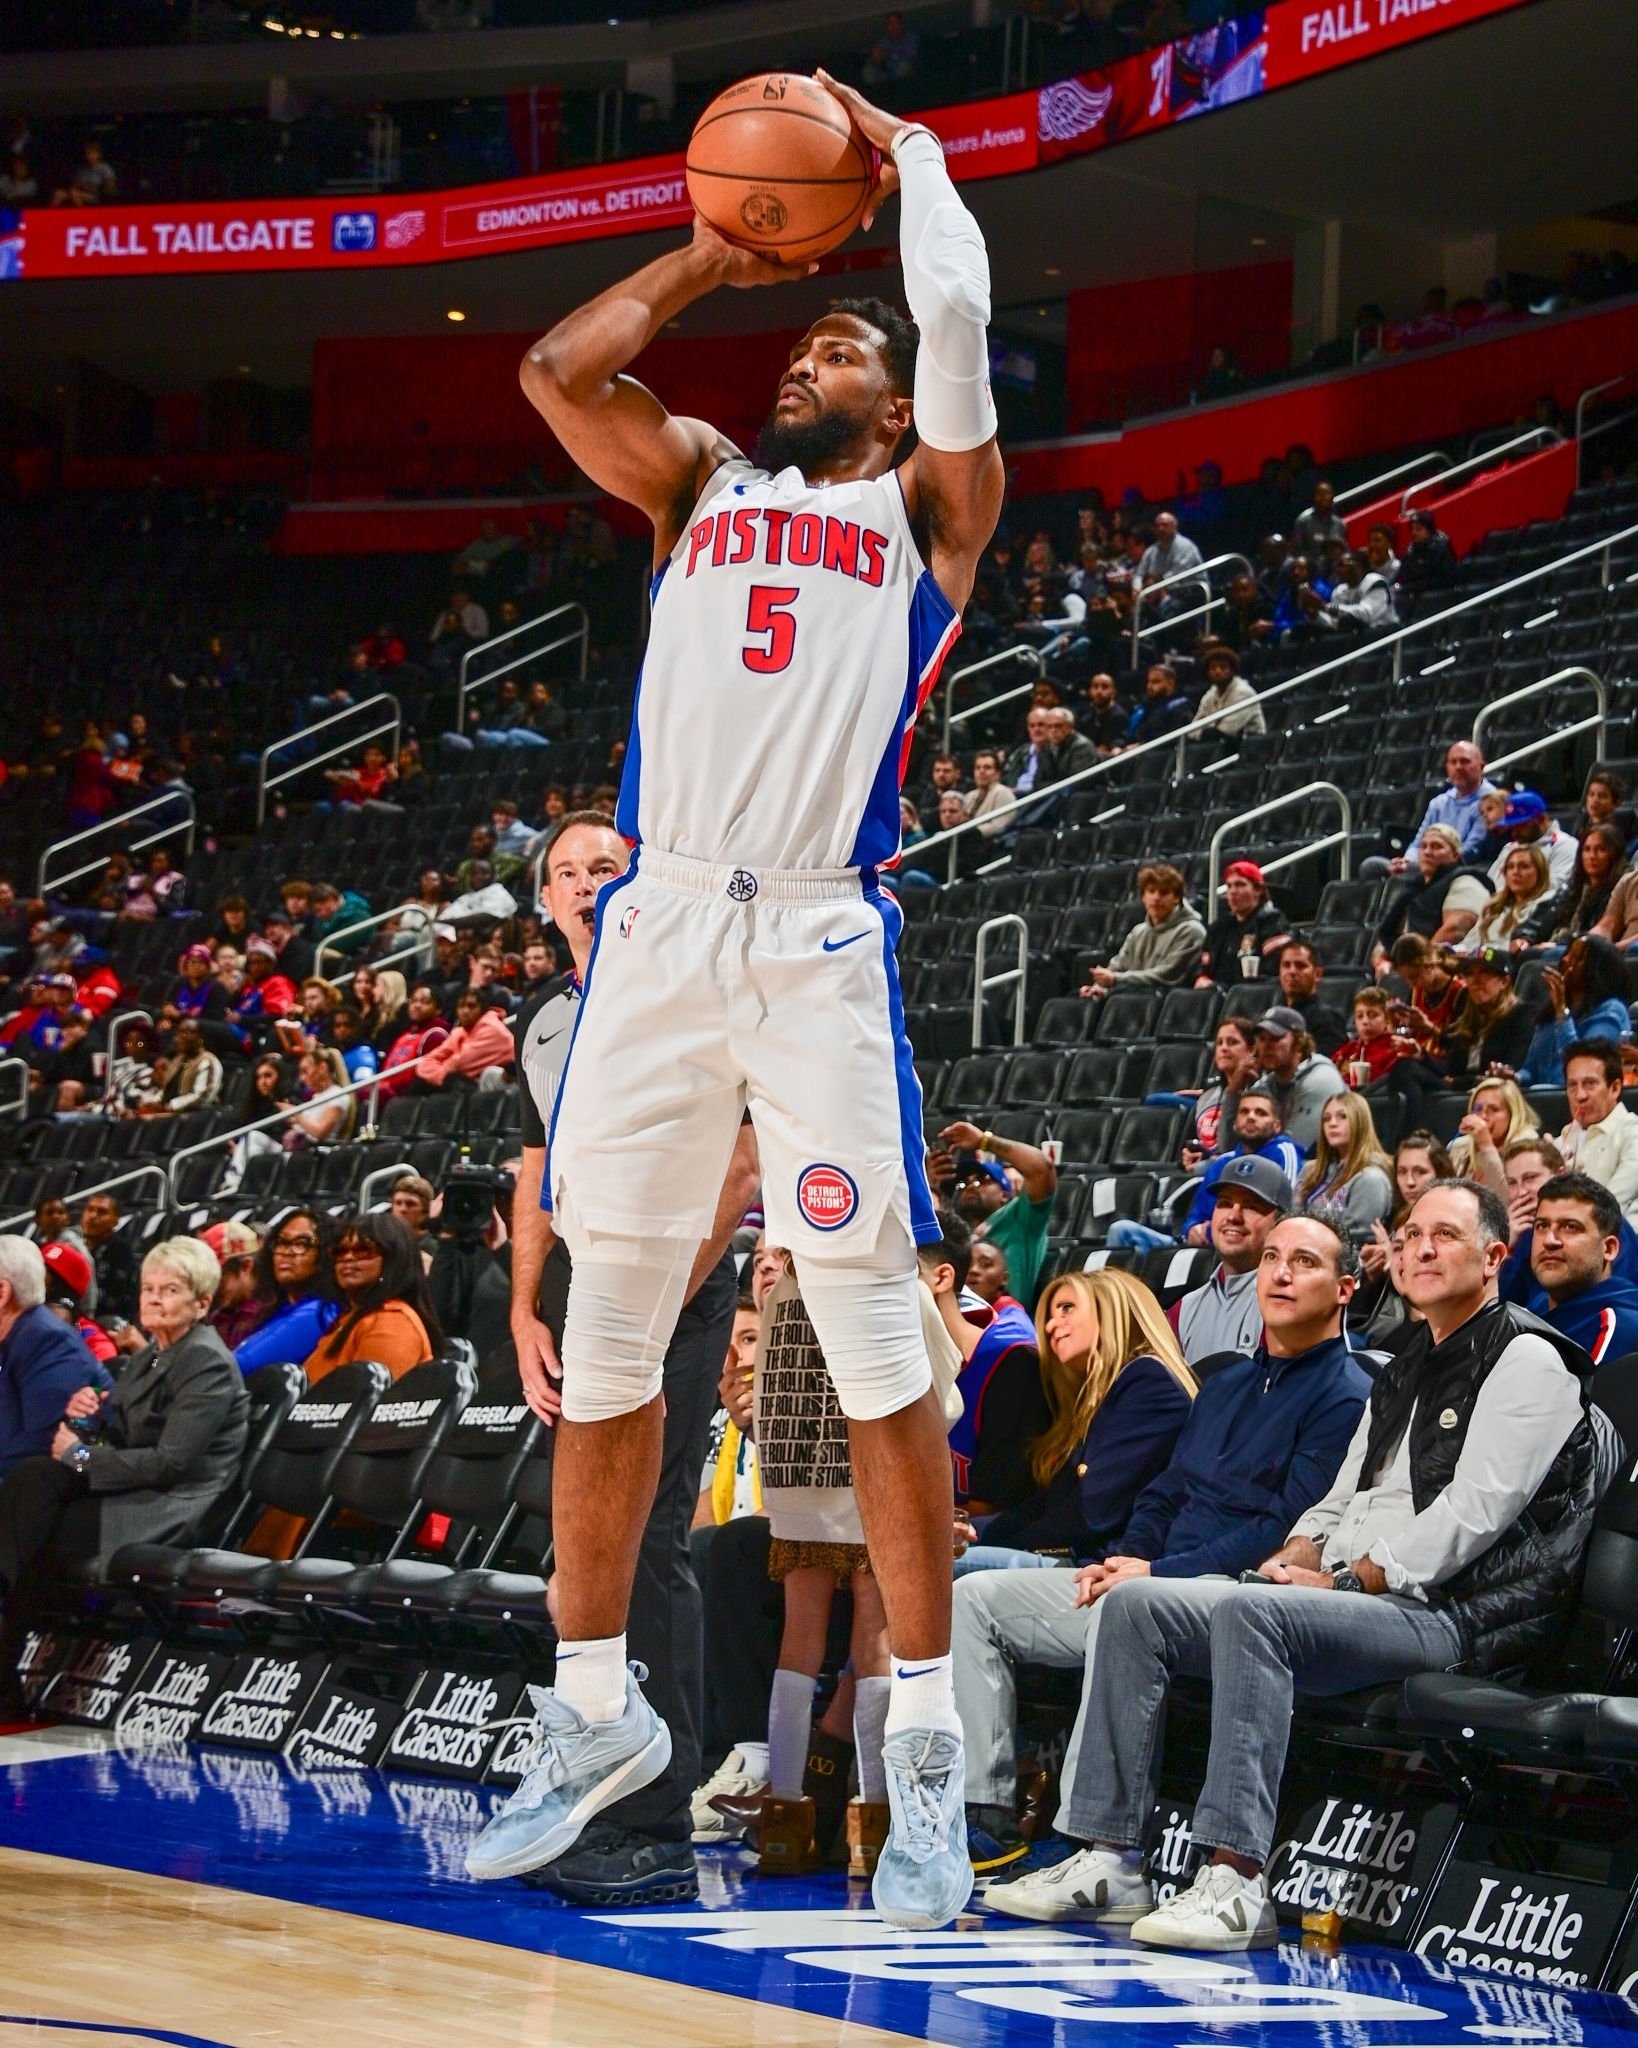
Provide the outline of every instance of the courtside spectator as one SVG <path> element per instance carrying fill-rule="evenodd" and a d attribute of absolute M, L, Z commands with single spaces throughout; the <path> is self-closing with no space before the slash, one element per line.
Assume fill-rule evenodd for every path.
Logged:
<path fill-rule="evenodd" d="M 1264 1878 L 1289 1738 L 1294 1689 L 1337 1694 L 1427 1671 L 1517 1665 L 1558 1640 L 1569 1620 L 1598 1495 L 1601 1457 L 1586 1406 L 1587 1356 L 1496 1296 L 1496 1276 L 1507 1246 L 1506 1213 L 1495 1194 L 1461 1183 L 1429 1190 L 1406 1222 L 1404 1292 L 1427 1317 L 1427 1332 L 1380 1372 L 1333 1487 L 1261 1569 L 1273 1585 L 1214 1579 L 1121 1581 L 1105 1595 L 1085 1707 L 1075 1803 L 1059 1813 L 1059 1829 L 1088 1848 L 1065 1890 L 1082 1895 L 1092 1918 L 1127 1920 L 1139 1945 L 1218 1950 L 1272 1946 L 1279 1930 Z M 1204 1784 L 1190 1823 L 1195 1841 L 1210 1853 L 1193 1884 L 1155 1911 L 1140 1846 L 1153 1820 L 1160 1747 L 1154 1738 L 1174 1675 L 1211 1675 L 1217 1707 Z"/>
<path fill-rule="evenodd" d="M 1261 1076 L 1274 1098 L 1284 1131 L 1304 1152 L 1313 1148 L 1324 1103 L 1346 1086 L 1335 1064 L 1317 1052 L 1299 1013 L 1278 1004 L 1261 1015 L 1256 1026 L 1256 1044 Z"/>
<path fill-rule="evenodd" d="M 1612 1192 L 1585 1173 L 1570 1171 L 1552 1177 L 1538 1189 L 1529 1265 L 1533 1277 L 1546 1296 L 1545 1320 L 1587 1352 L 1594 1364 L 1638 1352 L 1638 1287 L 1613 1271 L 1622 1247 L 1622 1212 Z"/>
<path fill-rule="evenodd" d="M 106 1392 L 113 1385 L 109 1373 L 93 1356 L 77 1329 L 46 1308 L 47 1268 L 39 1248 L 19 1235 L 0 1236 L 0 1479 L 24 1459 L 47 1454 L 70 1399 L 84 1387 Z"/>
<path fill-rule="evenodd" d="M 356 1212 L 337 1226 L 330 1250 L 330 1262 L 342 1305 L 339 1319 L 305 1362 L 309 1382 L 316 1382 L 343 1365 L 365 1358 L 384 1364 L 395 1379 L 434 1356 L 443 1339 L 427 1284 L 417 1239 L 399 1218 L 386 1211 Z"/>
<path fill-rule="evenodd" d="M 1586 1175 L 1608 1189 L 1629 1221 L 1638 1222 L 1638 1118 L 1622 1102 L 1623 1072 L 1619 1046 L 1606 1039 L 1590 1039 L 1573 1047 L 1565 1060 L 1564 1082 L 1572 1118 L 1556 1139 L 1567 1169 Z"/>
<path fill-rule="evenodd" d="M 1080 993 L 1085 998 L 1099 998 L 1118 986 L 1165 988 L 1183 983 L 1196 961 L 1205 935 L 1204 927 L 1186 899 L 1186 883 L 1180 871 L 1168 863 L 1146 864 L 1136 877 L 1146 919 L 1131 930 L 1106 966 L 1094 966 Z"/>
<path fill-rule="evenodd" d="M 253 1225 L 228 1218 L 197 1234 L 217 1258 L 221 1275 L 209 1318 L 210 1324 L 232 1351 L 254 1333 L 265 1317 L 265 1305 L 257 1296 L 257 1267 L 261 1238 Z"/>
<path fill-rule="evenodd" d="M 139 1318 L 151 1341 L 129 1360 L 110 1394 L 102 1397 L 89 1384 L 70 1397 L 47 1454 L 18 1463 L 0 1486 L 0 1592 L 7 1604 L 3 1670 L 15 1670 L 14 1619 L 52 1563 L 110 1555 L 128 1542 L 184 1543 L 237 1474 L 247 1432 L 249 1400 L 231 1354 L 206 1321 L 219 1279 L 218 1264 L 209 1249 L 193 1238 L 173 1238 L 156 1245 L 142 1261 Z M 86 1442 L 70 1424 L 95 1418 L 98 1441 Z"/>
<path fill-rule="evenodd" d="M 234 1348 L 237 1365 L 247 1374 L 274 1362 L 304 1364 L 340 1315 L 340 1305 L 331 1284 L 328 1221 L 316 1212 L 297 1207 L 277 1218 L 265 1235 L 256 1254 L 252 1299 L 257 1311 L 257 1320 Z"/>
<path fill-rule="evenodd" d="M 1216 1185 L 1211 1225 L 1212 1241 L 1220 1263 L 1203 1285 L 1183 1295 L 1168 1315 L 1192 1368 L 1227 1355 L 1243 1358 L 1253 1350 L 1261 1337 L 1261 1316 L 1256 1289 L 1256 1275 L 1269 1230 L 1294 1206 L 1295 1194 L 1289 1179 L 1271 1161 L 1249 1156 L 1232 1162 Z"/>
<path fill-rule="evenodd" d="M 1500 1289 L 1502 1298 L 1528 1308 L 1540 1295 L 1530 1265 L 1534 1219 L 1540 1188 L 1566 1168 L 1555 1140 L 1540 1132 L 1511 1142 L 1504 1152 L 1504 1172 L 1509 1223 L 1509 1256 L 1502 1269 Z M 1623 1277 L 1638 1280 L 1638 1263 L 1629 1268 L 1625 1263 L 1626 1244 L 1638 1245 L 1638 1236 L 1623 1219 Z"/>
<path fill-rule="evenodd" d="M 1323 1220 L 1309 1216 L 1285 1218 L 1268 1234 L 1256 1283 L 1264 1335 L 1250 1354 L 1216 1371 L 1201 1387 L 1166 1467 L 1139 1495 L 1114 1552 L 1075 1573 L 977 1574 L 958 1581 L 954 1596 L 956 1696 L 967 1748 L 970 1833 L 991 1837 L 1002 1851 L 987 1867 L 1017 1860 L 1025 1849 L 1012 1815 L 1017 1778 L 1015 1665 L 1021 1661 L 1084 1670 L 1083 1704 L 1070 1737 L 1060 1782 L 1067 1820 L 1079 1806 L 1085 1703 L 1095 1651 L 1099 1604 L 1113 1587 L 1129 1579 L 1182 1580 L 1215 1575 L 1231 1578 L 1255 1566 L 1334 1482 L 1368 1396 L 1370 1382 L 1353 1357 L 1341 1325 L 1359 1275 L 1352 1247 Z M 990 1906 L 1017 1917 L 1053 1921 L 1086 1918 L 1091 1901 L 1075 1897 L 1075 1858 L 986 1893 Z"/>
<path fill-rule="evenodd" d="M 1062 1275 L 1044 1294 L 1036 1316 L 1040 1371 L 1053 1421 L 1031 1448 L 1030 1467 L 1037 1488 L 1023 1503 L 982 1520 L 980 1539 L 957 1564 L 958 1574 L 1069 1559 L 1079 1562 L 1104 1554 L 1124 1527 L 1138 1493 L 1166 1467 L 1198 1386 L 1152 1292 L 1131 1274 L 1111 1268 Z"/>
<path fill-rule="evenodd" d="M 1216 985 L 1227 988 L 1269 974 L 1289 936 L 1285 916 L 1270 899 L 1262 869 L 1253 861 L 1237 858 L 1223 870 L 1222 889 L 1226 907 L 1206 927 L 1196 987 Z"/>

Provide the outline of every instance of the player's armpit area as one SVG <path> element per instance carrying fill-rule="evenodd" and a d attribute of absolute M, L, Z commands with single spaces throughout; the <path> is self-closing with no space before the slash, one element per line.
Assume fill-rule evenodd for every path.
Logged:
<path fill-rule="evenodd" d="M 941 589 L 958 611 L 964 608 L 971 595 L 978 565 L 995 531 L 1004 499 L 1006 471 L 997 444 L 993 439 L 980 448 L 951 454 L 918 444 L 899 471 L 911 522 L 926 536 L 928 565 Z"/>

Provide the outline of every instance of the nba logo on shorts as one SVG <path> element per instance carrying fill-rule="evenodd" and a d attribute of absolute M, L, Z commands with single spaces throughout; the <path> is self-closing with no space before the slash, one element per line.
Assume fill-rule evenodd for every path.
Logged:
<path fill-rule="evenodd" d="M 630 905 L 622 912 L 619 923 L 619 931 L 622 938 L 629 938 L 640 913 L 641 905 Z"/>
<path fill-rule="evenodd" d="M 837 1166 L 816 1163 L 804 1170 L 798 1181 L 797 1200 L 802 1216 L 813 1228 L 823 1231 L 839 1229 L 851 1220 L 858 1206 L 858 1189 L 852 1178 Z"/>

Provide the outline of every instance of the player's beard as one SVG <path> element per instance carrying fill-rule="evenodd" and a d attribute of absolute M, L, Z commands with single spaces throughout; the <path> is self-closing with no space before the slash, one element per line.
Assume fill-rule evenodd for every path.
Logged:
<path fill-rule="evenodd" d="M 761 429 L 755 452 L 758 463 L 772 473 L 793 465 L 806 476 L 814 469 L 832 462 L 855 447 L 868 430 L 868 420 L 833 408 L 794 418 L 784 418 L 775 410 Z"/>

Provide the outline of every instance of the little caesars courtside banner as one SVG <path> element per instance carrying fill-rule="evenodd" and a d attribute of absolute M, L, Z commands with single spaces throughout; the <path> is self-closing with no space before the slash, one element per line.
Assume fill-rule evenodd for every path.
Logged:
<path fill-rule="evenodd" d="M 685 225 L 691 217 L 679 154 L 484 185 L 372 199 L 312 199 L 0 211 L 0 279 L 355 268 L 450 261 Z M 1129 140 L 1535 0 L 1275 0 L 1236 19 L 1035 91 L 935 110 L 917 116 L 941 136 L 952 174 L 960 182 L 1011 174 Z"/>

